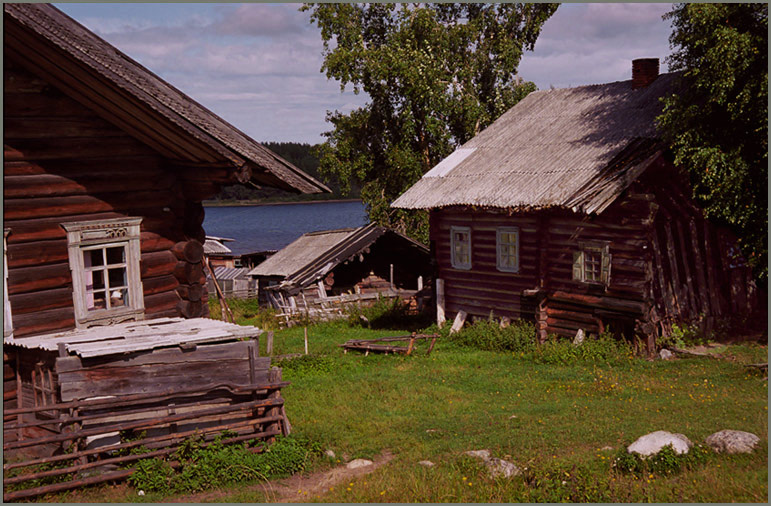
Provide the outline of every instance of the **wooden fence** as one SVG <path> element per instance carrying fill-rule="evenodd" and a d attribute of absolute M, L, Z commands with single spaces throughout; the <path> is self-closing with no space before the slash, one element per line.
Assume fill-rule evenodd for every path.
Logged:
<path fill-rule="evenodd" d="M 227 431 L 225 444 L 255 440 L 264 441 L 291 432 L 280 390 L 289 384 L 281 380 L 281 369 L 270 367 L 270 357 L 257 357 L 256 341 L 206 345 L 189 350 L 169 348 L 117 359 L 106 357 L 88 360 L 75 356 L 58 357 L 56 365 L 58 402 L 4 409 L 4 501 L 12 501 L 104 482 L 124 480 L 134 472 L 132 465 L 141 459 L 156 457 L 172 457 L 178 445 L 188 438 L 202 436 L 207 443 Z M 127 450 L 144 448 L 144 453 L 132 454 Z"/>

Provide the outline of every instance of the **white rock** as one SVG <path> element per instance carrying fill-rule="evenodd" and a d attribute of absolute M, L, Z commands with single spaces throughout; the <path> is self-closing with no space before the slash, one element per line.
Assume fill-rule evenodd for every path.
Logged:
<path fill-rule="evenodd" d="M 426 467 L 434 467 L 435 465 L 434 463 L 428 460 L 422 460 L 424 461 L 420 461 L 419 464 Z"/>
<path fill-rule="evenodd" d="M 143 496 L 145 495 L 145 491 L 143 490 L 139 490 L 138 492 L 138 496 Z"/>
<path fill-rule="evenodd" d="M 350 469 L 354 469 L 368 466 L 373 464 L 374 463 L 370 460 L 364 459 L 356 459 L 346 464 L 346 468 Z"/>
<path fill-rule="evenodd" d="M 675 355 L 670 351 L 666 349 L 661 349 L 659 353 L 659 357 L 663 360 L 671 360 L 675 358 Z"/>
<path fill-rule="evenodd" d="M 332 458 L 334 459 L 336 456 L 335 452 L 333 450 L 329 449 L 324 452 L 324 453 L 327 457 Z"/>
<path fill-rule="evenodd" d="M 477 450 L 467 451 L 463 454 L 471 457 L 481 459 L 484 461 L 489 461 L 491 456 L 489 450 L 485 449 L 481 450 Z"/>
<path fill-rule="evenodd" d="M 628 453 L 637 453 L 643 456 L 649 456 L 657 453 L 664 447 L 671 444 L 676 454 L 682 454 L 687 453 L 692 445 L 691 441 L 687 437 L 682 434 L 672 433 L 665 431 L 655 431 L 639 438 L 627 448 Z"/>
<path fill-rule="evenodd" d="M 491 458 L 485 462 L 486 467 L 489 469 L 490 473 L 493 478 L 501 476 L 506 478 L 510 478 L 521 474 L 520 469 L 514 464 L 505 460 L 497 458 Z"/>
<path fill-rule="evenodd" d="M 760 438 L 754 434 L 748 432 L 732 430 L 722 430 L 708 436 L 705 441 L 715 452 L 732 454 L 739 453 L 751 453 L 760 440 Z"/>
<path fill-rule="evenodd" d="M 585 335 L 583 329 L 579 329 L 577 332 L 573 342 L 574 345 L 579 345 L 583 343 L 585 338 Z"/>

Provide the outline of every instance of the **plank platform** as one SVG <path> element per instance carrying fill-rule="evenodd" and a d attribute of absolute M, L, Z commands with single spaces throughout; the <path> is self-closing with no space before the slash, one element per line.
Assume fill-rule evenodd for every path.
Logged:
<path fill-rule="evenodd" d="M 4 339 L 4 345 L 57 352 L 59 343 L 63 343 L 65 350 L 70 354 L 78 355 L 83 358 L 99 357 L 190 344 L 215 343 L 256 338 L 263 332 L 259 328 L 251 326 L 243 326 L 206 318 L 159 318 L 151 320 L 136 321 L 112 325 L 18 338 L 9 337 Z"/>

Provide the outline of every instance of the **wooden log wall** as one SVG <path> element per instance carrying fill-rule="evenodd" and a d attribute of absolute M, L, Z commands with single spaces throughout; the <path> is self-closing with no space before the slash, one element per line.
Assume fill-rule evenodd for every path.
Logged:
<path fill-rule="evenodd" d="M 534 310 L 533 302 L 521 296 L 523 290 L 535 288 L 538 281 L 537 265 L 538 253 L 537 218 L 535 214 L 509 215 L 505 213 L 466 210 L 460 207 L 432 211 L 430 215 L 430 234 L 434 247 L 437 270 L 437 276 L 445 281 L 445 309 L 450 320 L 460 309 L 475 317 L 489 317 L 492 311 L 495 317 L 532 318 Z M 520 273 L 500 272 L 496 266 L 496 228 L 519 226 L 520 248 Z M 462 226 L 471 228 L 471 270 L 454 269 L 451 264 L 450 231 L 452 226 Z"/>
<path fill-rule="evenodd" d="M 74 328 L 74 317 L 66 235 L 60 224 L 66 222 L 141 216 L 141 268 L 146 318 L 183 315 L 189 317 L 209 315 L 200 295 L 204 279 L 200 268 L 183 268 L 185 275 L 177 276 L 180 263 L 201 263 L 190 256 L 204 240 L 202 197 L 207 196 L 201 188 L 206 170 L 200 167 L 190 173 L 177 161 L 170 161 L 65 94 L 53 85 L 24 68 L 22 63 L 6 56 L 4 60 L 4 192 L 5 228 L 11 229 L 8 241 L 9 292 L 16 337 Z M 172 248 L 180 244 L 190 244 L 181 261 Z M 190 191 L 197 193 L 191 201 Z"/>
<path fill-rule="evenodd" d="M 756 309 L 757 299 L 751 271 L 741 256 L 737 256 L 736 239 L 727 229 L 715 225 L 705 218 L 703 213 L 685 193 L 683 185 L 675 184 L 659 171 L 651 171 L 643 181 L 656 196 L 660 209 L 654 223 L 649 232 L 654 254 L 651 267 L 654 271 L 649 295 L 655 302 L 651 324 L 658 335 L 668 334 L 673 323 L 697 321 L 709 329 L 716 318 L 731 315 L 748 315 Z"/>
<path fill-rule="evenodd" d="M 611 207 L 600 217 L 589 218 L 566 211 L 545 211 L 525 213 L 513 213 L 452 208 L 431 212 L 431 238 L 435 245 L 439 277 L 445 280 L 446 310 L 449 318 L 461 310 L 477 317 L 501 317 L 534 319 L 542 331 L 567 336 L 575 335 L 578 329 L 597 333 L 605 331 L 608 321 L 620 326 L 646 314 L 646 292 L 649 280 L 646 268 L 646 232 L 656 208 L 650 195 L 640 195 Z M 572 280 L 573 252 L 578 250 L 580 241 L 610 241 L 612 258 L 610 283 L 607 288 Z M 516 226 L 520 231 L 520 269 L 518 273 L 500 272 L 496 265 L 496 228 Z M 472 270 L 461 270 L 452 268 L 450 258 L 450 230 L 452 226 L 468 226 L 472 235 Z"/>

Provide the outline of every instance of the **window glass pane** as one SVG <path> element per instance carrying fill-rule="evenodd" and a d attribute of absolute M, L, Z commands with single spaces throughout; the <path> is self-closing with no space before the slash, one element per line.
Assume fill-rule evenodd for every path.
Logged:
<path fill-rule="evenodd" d="M 96 310 L 103 309 L 107 308 L 105 299 L 106 297 L 106 293 L 103 289 L 99 291 L 96 291 L 91 294 L 93 298 L 90 298 L 90 304 L 88 307 L 89 310 Z"/>
<path fill-rule="evenodd" d="M 126 269 L 121 267 L 122 268 L 115 268 L 109 269 L 108 274 L 109 284 L 110 288 L 119 288 L 127 286 L 126 273 Z"/>
<path fill-rule="evenodd" d="M 114 308 L 117 307 L 128 306 L 128 292 L 127 288 L 122 288 L 124 289 L 112 290 L 110 292 L 110 307 Z"/>
<path fill-rule="evenodd" d="M 95 250 L 88 250 L 84 251 L 84 266 L 87 267 L 96 266 L 100 266 L 104 265 L 103 258 L 103 249 L 97 249 Z"/>
<path fill-rule="evenodd" d="M 92 282 L 90 286 L 94 290 L 98 289 L 102 289 L 105 287 L 104 280 L 104 271 L 101 270 L 91 271 Z M 89 288 L 88 284 L 86 288 Z"/>
<path fill-rule="evenodd" d="M 125 247 L 121 246 L 117 247 L 111 247 L 106 249 L 107 261 L 108 265 L 120 264 L 125 263 Z"/>

